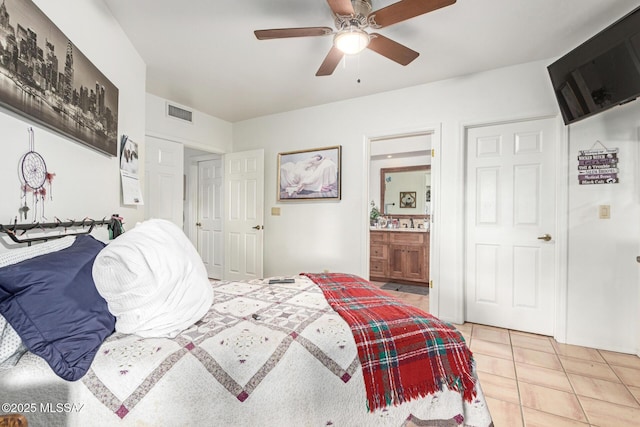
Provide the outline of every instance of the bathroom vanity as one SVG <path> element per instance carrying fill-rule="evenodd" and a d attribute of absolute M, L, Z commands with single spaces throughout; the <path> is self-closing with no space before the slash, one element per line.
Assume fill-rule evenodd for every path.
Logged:
<path fill-rule="evenodd" d="M 380 195 L 381 217 L 371 223 L 370 236 L 370 280 L 403 283 L 428 286 L 429 281 L 429 256 L 431 197 L 431 176 L 430 165 L 418 165 L 380 169 Z"/>
<path fill-rule="evenodd" d="M 428 286 L 429 278 L 429 232 L 422 228 L 380 229 L 373 227 L 370 231 L 370 279 L 375 281 L 394 282 L 406 282 L 411 284 Z"/>

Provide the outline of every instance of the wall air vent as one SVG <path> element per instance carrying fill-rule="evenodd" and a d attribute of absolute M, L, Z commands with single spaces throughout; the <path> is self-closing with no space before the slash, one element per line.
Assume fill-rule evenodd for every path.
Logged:
<path fill-rule="evenodd" d="M 193 121 L 193 112 L 176 106 L 175 105 L 167 104 L 167 115 L 172 117 L 192 123 Z"/>

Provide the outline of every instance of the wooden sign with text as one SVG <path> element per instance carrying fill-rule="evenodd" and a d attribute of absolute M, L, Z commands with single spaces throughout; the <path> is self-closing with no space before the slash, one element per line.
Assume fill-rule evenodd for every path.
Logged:
<path fill-rule="evenodd" d="M 580 185 L 607 184 L 619 183 L 618 174 L 618 148 L 613 149 L 600 149 L 580 150 L 578 156 L 578 180 Z"/>

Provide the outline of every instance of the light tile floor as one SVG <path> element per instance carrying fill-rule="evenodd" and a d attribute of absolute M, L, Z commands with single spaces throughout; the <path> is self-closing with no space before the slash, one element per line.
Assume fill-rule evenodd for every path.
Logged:
<path fill-rule="evenodd" d="M 576 426 L 619 427 L 640 426 L 640 358 L 632 355 L 558 343 L 549 337 L 476 324 L 455 325 L 461 332 L 474 354 L 479 378 L 493 418 L 495 427 L 555 427 Z M 406 302 L 428 311 L 429 305 L 427 296 L 389 291 Z M 374 282 L 379 287 L 383 284 Z"/>

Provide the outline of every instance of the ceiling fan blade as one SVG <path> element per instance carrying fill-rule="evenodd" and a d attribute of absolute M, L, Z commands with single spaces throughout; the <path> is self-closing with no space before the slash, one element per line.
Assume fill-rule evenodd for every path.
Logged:
<path fill-rule="evenodd" d="M 343 57 L 344 53 L 335 47 L 333 45 L 317 72 L 315 76 L 327 76 L 332 74 Z"/>
<path fill-rule="evenodd" d="M 348 15 L 354 14 L 355 12 L 351 3 L 351 0 L 327 0 L 330 7 L 334 14 L 343 16 Z"/>
<path fill-rule="evenodd" d="M 373 12 L 370 15 L 370 19 L 376 24 L 371 27 L 378 28 L 382 28 L 432 11 L 444 7 L 454 4 L 457 0 L 402 0 L 388 6 Z"/>
<path fill-rule="evenodd" d="M 300 37 L 322 36 L 332 34 L 333 30 L 328 27 L 306 27 L 302 28 L 292 28 L 274 29 L 258 30 L 254 31 L 255 36 L 260 40 Z"/>
<path fill-rule="evenodd" d="M 402 65 L 407 65 L 419 56 L 419 53 L 405 46 L 377 33 L 372 33 L 368 48 L 369 49 Z"/>

